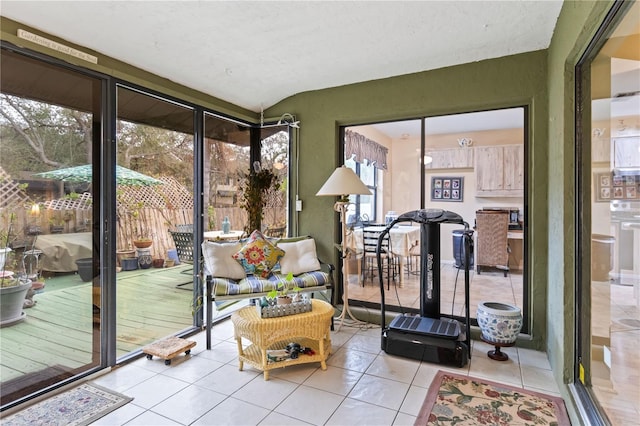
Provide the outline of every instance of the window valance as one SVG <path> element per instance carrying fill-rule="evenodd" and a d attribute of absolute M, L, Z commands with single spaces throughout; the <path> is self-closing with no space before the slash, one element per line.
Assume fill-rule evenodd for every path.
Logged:
<path fill-rule="evenodd" d="M 377 169 L 387 170 L 387 157 L 388 149 L 382 145 L 356 132 L 349 130 L 345 130 L 345 158 L 350 158 L 354 156 L 356 162 L 362 163 L 366 160 L 374 165 Z"/>

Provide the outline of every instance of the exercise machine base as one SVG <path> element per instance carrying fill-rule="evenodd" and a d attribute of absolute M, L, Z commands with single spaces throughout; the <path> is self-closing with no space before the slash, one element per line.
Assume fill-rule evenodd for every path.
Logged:
<path fill-rule="evenodd" d="M 469 348 L 462 333 L 458 340 L 453 340 L 438 338 L 386 329 L 382 334 L 381 349 L 387 353 L 392 355 L 396 355 L 429 362 L 458 367 L 463 367 L 468 363 L 469 357 Z"/>

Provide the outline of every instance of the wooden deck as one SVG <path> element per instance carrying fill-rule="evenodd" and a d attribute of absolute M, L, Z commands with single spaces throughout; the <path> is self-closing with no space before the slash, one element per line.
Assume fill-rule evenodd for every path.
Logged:
<path fill-rule="evenodd" d="M 9 381 L 31 374 L 36 374 L 52 367 L 72 370 L 97 362 L 100 354 L 94 352 L 94 340 L 99 343 L 99 329 L 94 327 L 91 283 L 85 283 L 75 274 L 47 278 L 44 292 L 35 296 L 36 306 L 24 310 L 26 318 L 20 322 L 0 328 L 1 357 L 0 362 L 0 381 L 3 386 Z M 172 268 L 129 271 L 117 273 L 117 356 L 119 357 L 154 341 L 190 327 L 193 323 L 191 303 L 192 293 L 190 265 L 181 265 Z M 188 285 L 178 287 L 178 283 Z"/>

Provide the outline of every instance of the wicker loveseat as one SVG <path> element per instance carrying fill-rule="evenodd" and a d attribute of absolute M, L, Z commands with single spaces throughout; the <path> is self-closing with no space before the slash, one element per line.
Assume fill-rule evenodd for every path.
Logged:
<path fill-rule="evenodd" d="M 213 318 L 214 302 L 235 299 L 256 299 L 266 295 L 270 291 L 284 284 L 291 285 L 286 278 L 289 273 L 293 273 L 293 283 L 304 292 L 324 291 L 333 287 L 333 265 L 322 262 L 317 258 L 315 240 L 308 236 L 292 238 L 270 239 L 259 234 L 257 237 L 260 251 L 257 256 L 251 243 L 256 239 L 256 231 L 248 239 L 240 241 L 222 242 L 206 241 L 202 243 L 202 250 L 206 288 L 206 317 L 207 349 L 210 349 L 210 335 Z M 242 258 L 243 251 L 249 259 L 268 257 L 279 251 L 280 256 L 272 268 L 253 270 Z M 264 246 L 263 240 L 267 242 L 273 247 Z"/>

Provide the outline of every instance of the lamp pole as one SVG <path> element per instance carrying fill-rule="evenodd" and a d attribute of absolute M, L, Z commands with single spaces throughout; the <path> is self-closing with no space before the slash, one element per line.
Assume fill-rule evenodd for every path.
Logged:
<path fill-rule="evenodd" d="M 340 212 L 340 221 L 342 240 L 340 245 L 341 257 L 343 260 L 343 308 L 341 313 L 336 319 L 340 320 L 339 331 L 347 316 L 355 322 L 364 324 L 364 322 L 355 318 L 349 307 L 348 291 L 349 281 L 349 266 L 350 253 L 347 244 L 347 227 L 346 214 L 349 204 L 349 200 L 348 196 L 354 194 L 367 195 L 371 195 L 371 192 L 355 173 L 353 170 L 343 165 L 335 169 L 331 175 L 316 194 L 318 196 L 340 196 L 339 200 L 334 205 L 334 211 Z"/>
<path fill-rule="evenodd" d="M 349 285 L 349 262 L 351 254 L 347 244 L 347 233 L 346 214 L 349 203 L 348 198 L 346 201 L 342 200 L 337 201 L 334 205 L 334 210 L 340 213 L 341 229 L 342 234 L 341 245 L 341 255 L 343 262 L 343 292 L 342 296 L 343 302 L 343 308 L 341 314 L 335 319 L 340 321 L 340 324 L 336 330 L 339 331 L 347 316 L 357 323 L 365 323 L 357 319 L 351 311 L 349 305 L 348 291 Z"/>

